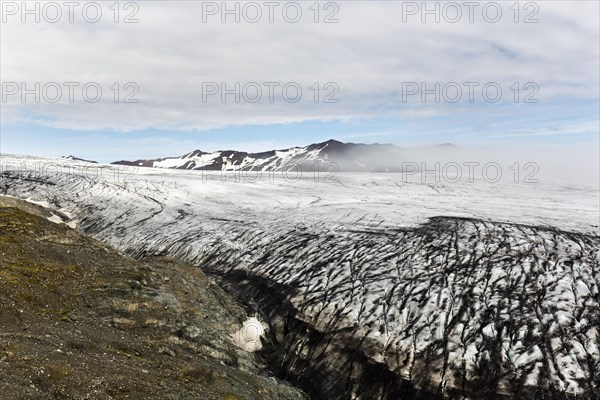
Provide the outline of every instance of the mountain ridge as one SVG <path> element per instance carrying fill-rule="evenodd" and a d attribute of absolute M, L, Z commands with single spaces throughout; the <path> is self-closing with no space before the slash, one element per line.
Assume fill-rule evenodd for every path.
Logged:
<path fill-rule="evenodd" d="M 178 157 L 164 157 L 153 159 L 140 159 L 133 161 L 122 160 L 113 162 L 114 165 L 190 170 L 260 171 L 283 171 L 297 167 L 310 169 L 315 167 L 315 163 L 320 163 L 326 168 L 335 168 L 349 172 L 385 172 L 402 171 L 397 161 L 402 159 L 406 149 L 389 143 L 383 144 L 376 143 L 370 144 L 343 142 L 333 139 L 304 146 L 297 146 L 284 149 L 274 150 L 252 153 L 235 150 L 219 150 L 212 152 L 207 152 L 197 149 Z M 456 147 L 451 143 L 443 143 L 429 148 L 442 149 L 450 149 Z"/>

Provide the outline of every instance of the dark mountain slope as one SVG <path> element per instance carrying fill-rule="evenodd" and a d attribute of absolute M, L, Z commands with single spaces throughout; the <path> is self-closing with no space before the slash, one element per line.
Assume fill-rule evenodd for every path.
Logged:
<path fill-rule="evenodd" d="M 86 237 L 67 227 L 15 208 L 4 208 L 0 200 L 0 399 L 192 399 L 303 399 L 304 395 L 290 386 L 271 378 L 254 356 L 234 346 L 228 335 L 239 329 L 246 316 L 244 311 L 198 270 L 166 258 L 158 258 L 136 261 L 95 240 Z M 26 205 L 29 210 L 45 216 L 45 210 Z"/>

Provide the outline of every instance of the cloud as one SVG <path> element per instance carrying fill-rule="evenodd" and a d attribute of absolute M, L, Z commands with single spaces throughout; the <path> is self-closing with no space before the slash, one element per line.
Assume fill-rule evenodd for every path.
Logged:
<path fill-rule="evenodd" d="M 597 2 L 536 2 L 538 23 L 516 23 L 509 2 L 499 2 L 503 15 L 498 23 L 487 23 L 478 8 L 474 13 L 475 23 L 469 23 L 463 6 L 463 19 L 456 23 L 444 21 L 422 23 L 420 14 L 407 16 L 407 22 L 402 22 L 405 2 L 337 1 L 336 24 L 314 23 L 313 3 L 301 2 L 302 18 L 298 23 L 285 22 L 277 8 L 273 24 L 266 20 L 267 7 L 257 1 L 264 15 L 258 24 L 245 21 L 221 23 L 219 14 L 210 16 L 202 23 L 203 9 L 208 2 L 138 2 L 137 24 L 114 23 L 110 3 L 102 3 L 104 17 L 96 24 L 87 23 L 76 14 L 75 23 L 21 23 L 16 14 L 2 24 L 1 82 L 26 82 L 30 89 L 37 82 L 79 82 L 73 103 L 69 102 L 65 93 L 58 103 L 32 102 L 32 95 L 24 105 L 17 96 L 10 96 L 3 106 L 3 123 L 34 124 L 77 130 L 96 130 L 107 129 L 125 131 L 153 129 L 205 130 L 228 126 L 359 119 L 384 117 L 413 118 L 472 112 L 466 92 L 457 104 L 435 101 L 430 94 L 422 104 L 420 93 L 403 102 L 403 82 L 425 83 L 428 88 L 453 82 L 497 83 L 504 91 L 499 104 L 487 103 L 477 88 L 475 100 L 482 110 L 497 114 L 498 105 L 513 102 L 514 92 L 509 88 L 518 81 L 521 99 L 529 93 L 522 85 L 534 81 L 540 88 L 534 97 L 542 102 L 598 99 L 599 37 Z M 203 85 L 207 82 L 225 83 L 229 89 L 256 81 L 264 94 L 259 102 L 235 101 L 230 94 L 223 103 L 217 94 L 203 102 Z M 78 88 L 89 82 L 97 82 L 102 89 L 102 99 L 96 103 L 87 103 Z M 302 89 L 302 100 L 293 104 L 282 99 L 281 87 L 288 82 L 296 82 Z M 139 85 L 138 103 L 122 103 L 123 98 L 134 91 L 124 87 L 129 81 Z M 274 101 L 270 103 L 264 82 L 279 82 Z M 323 103 L 325 96 L 335 91 L 335 86 L 324 87 L 329 81 L 337 85 L 337 103 Z M 333 11 L 320 3 L 320 20 Z M 114 103 L 114 82 L 119 82 L 119 103 Z M 519 17 L 520 22 L 533 10 L 521 8 Z M 316 81 L 319 87 L 318 102 L 314 101 Z M 120 20 L 132 11 L 121 9 Z"/>

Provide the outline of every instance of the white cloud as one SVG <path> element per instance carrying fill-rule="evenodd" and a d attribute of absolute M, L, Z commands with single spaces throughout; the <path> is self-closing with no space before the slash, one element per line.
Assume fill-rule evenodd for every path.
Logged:
<path fill-rule="evenodd" d="M 537 82 L 541 88 L 537 96 L 541 102 L 559 99 L 598 99 L 599 44 L 598 3 L 586 1 L 575 2 L 539 1 L 538 24 L 514 23 L 510 2 L 500 2 L 504 17 L 496 24 L 485 22 L 479 12 L 475 13 L 476 23 L 469 23 L 465 17 L 458 23 L 421 23 L 419 16 L 410 17 L 407 23 L 402 22 L 402 2 L 340 1 L 336 24 L 313 24 L 309 2 L 302 2 L 303 18 L 298 24 L 287 23 L 278 16 L 275 23 L 220 23 L 217 15 L 202 23 L 202 2 L 159 2 L 139 2 L 138 24 L 115 24 L 105 2 L 103 19 L 97 24 L 85 23 L 78 17 L 76 23 L 20 23 L 14 15 L 2 24 L 1 47 L 1 77 L 3 82 L 27 82 L 30 87 L 36 82 L 98 82 L 103 88 L 103 100 L 94 104 L 85 103 L 79 94 L 73 104 L 62 102 L 55 104 L 29 102 L 22 104 L 15 95 L 3 107 L 3 122 L 36 123 L 79 130 L 108 128 L 126 131 L 149 128 L 207 129 L 229 125 L 260 124 L 386 116 L 448 115 L 465 108 L 464 104 L 438 104 L 432 101 L 422 104 L 414 96 L 409 104 L 401 103 L 402 82 L 498 82 L 504 90 L 503 101 L 513 100 L 509 87 L 514 83 Z M 202 102 L 202 82 L 282 82 L 298 82 L 303 90 L 303 100 L 290 105 L 279 98 L 273 103 L 233 103 L 230 95 L 226 104 L 216 101 Z M 138 104 L 114 104 L 109 88 L 113 82 L 135 82 L 139 85 Z M 315 82 L 335 82 L 339 87 L 338 104 L 313 103 L 309 87 Z"/>

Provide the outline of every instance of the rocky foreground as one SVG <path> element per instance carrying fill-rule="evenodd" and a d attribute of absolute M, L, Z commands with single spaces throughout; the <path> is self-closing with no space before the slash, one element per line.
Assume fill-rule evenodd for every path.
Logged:
<path fill-rule="evenodd" d="M 236 347 L 232 342 L 230 334 L 236 332 L 247 318 L 246 312 L 199 270 L 166 258 L 156 258 L 136 261 L 97 241 L 82 235 L 63 224 L 59 225 L 46 219 L 47 210 L 11 199 L 0 202 L 0 399 L 228 399 L 306 399 L 305 395 L 298 390 L 270 376 L 253 354 Z M 38 215 L 13 207 L 18 206 Z"/>

